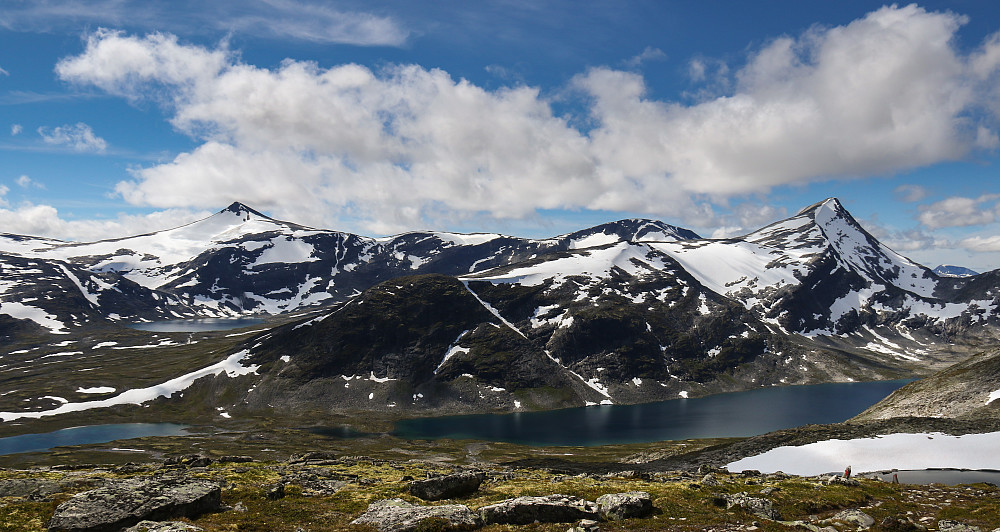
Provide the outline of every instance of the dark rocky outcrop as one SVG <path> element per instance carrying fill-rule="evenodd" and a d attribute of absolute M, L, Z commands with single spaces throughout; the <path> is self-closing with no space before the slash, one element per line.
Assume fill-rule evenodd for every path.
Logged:
<path fill-rule="evenodd" d="M 651 514 L 653 510 L 653 502 L 650 493 L 639 491 L 601 495 L 596 501 L 601 518 L 608 520 L 619 520 L 645 517 Z"/>
<path fill-rule="evenodd" d="M 470 471 L 441 476 L 415 481 L 410 484 L 409 489 L 411 494 L 425 500 L 432 501 L 465 496 L 476 492 L 486 477 L 485 473 Z"/>
<path fill-rule="evenodd" d="M 572 496 L 556 494 L 541 497 L 533 496 L 524 496 L 506 500 L 498 503 L 482 507 L 478 510 L 483 521 L 488 524 L 528 524 L 536 522 L 547 523 L 573 522 L 582 519 L 595 519 L 599 517 L 597 504 Z"/>
<path fill-rule="evenodd" d="M 398 498 L 377 501 L 369 505 L 366 512 L 352 522 L 352 524 L 367 524 L 372 525 L 382 532 L 408 532 L 416 530 L 423 525 L 430 530 L 429 524 L 442 525 L 438 529 L 461 530 L 472 530 L 480 527 L 482 523 L 479 516 L 464 505 L 417 506 Z"/>
<path fill-rule="evenodd" d="M 135 525 L 144 520 L 160 520 L 181 517 L 194 517 L 204 513 L 221 510 L 221 491 L 219 485 L 212 481 L 196 479 L 154 478 L 139 478 L 126 480 L 78 494 L 58 506 L 48 526 L 50 531 L 81 532 L 111 532 Z"/>

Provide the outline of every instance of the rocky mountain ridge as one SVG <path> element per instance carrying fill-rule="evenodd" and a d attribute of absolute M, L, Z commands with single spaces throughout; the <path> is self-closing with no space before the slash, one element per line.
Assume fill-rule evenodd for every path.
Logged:
<path fill-rule="evenodd" d="M 56 313 L 26 316 L 16 305 L 42 301 L 26 279 L 16 297 L 0 296 L 0 313 L 15 308 L 7 325 L 12 334 L 27 320 L 65 334 L 89 320 L 148 316 L 142 305 L 123 310 L 111 297 L 132 290 L 159 312 L 177 316 L 230 315 L 266 309 L 282 311 L 319 307 L 317 314 L 255 335 L 221 355 L 222 362 L 170 380 L 195 383 L 201 375 L 215 375 L 219 410 L 231 415 L 264 411 L 371 411 L 428 413 L 541 409 L 604 403 L 633 403 L 776 385 L 890 378 L 929 373 L 961 360 L 996 336 L 1000 306 L 997 271 L 966 278 L 943 277 L 882 245 L 832 197 L 746 236 L 713 241 L 657 221 L 625 220 L 550 239 L 528 240 L 491 234 L 409 233 L 379 240 L 278 222 L 238 204 L 200 222 L 172 230 L 121 240 L 79 245 L 10 238 L 3 247 L 25 266 L 51 272 L 45 281 L 79 297 L 69 320 Z M 0 412 L 6 420 L 24 417 L 16 412 Z M 71 402 L 62 411 L 82 407 Z"/>

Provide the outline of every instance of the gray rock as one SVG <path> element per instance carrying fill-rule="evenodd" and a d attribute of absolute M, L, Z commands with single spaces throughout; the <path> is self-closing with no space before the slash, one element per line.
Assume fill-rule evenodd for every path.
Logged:
<path fill-rule="evenodd" d="M 599 517 L 598 508 L 595 503 L 573 496 L 555 494 L 541 497 L 525 496 L 510 499 L 480 508 L 479 513 L 485 523 L 490 524 L 528 524 L 536 522 L 547 523 L 571 522 L 583 519 L 595 519 Z"/>
<path fill-rule="evenodd" d="M 423 480 L 413 481 L 408 488 L 411 494 L 422 499 L 432 501 L 469 495 L 476 492 L 487 476 L 482 472 L 462 472 L 454 474 L 434 477 Z"/>
<path fill-rule="evenodd" d="M 856 509 L 848 509 L 840 512 L 833 516 L 832 519 L 846 522 L 864 528 L 869 528 L 875 524 L 875 519 L 869 515 Z"/>
<path fill-rule="evenodd" d="M 706 486 L 715 487 L 713 486 L 718 486 L 722 484 L 718 479 L 715 474 L 711 473 L 707 473 L 701 480 L 701 485 Z"/>
<path fill-rule="evenodd" d="M 203 531 L 204 529 L 190 524 L 176 521 L 163 522 L 149 521 L 143 521 L 123 531 L 124 532 L 194 532 Z"/>
<path fill-rule="evenodd" d="M 727 494 L 723 497 L 725 501 L 727 510 L 735 507 L 739 507 L 761 517 L 772 520 L 779 520 L 780 516 L 773 506 L 772 501 L 762 498 L 749 496 L 746 492 L 742 492 L 734 494 Z"/>
<path fill-rule="evenodd" d="M 285 485 L 280 482 L 276 482 L 278 483 L 271 484 L 265 487 L 265 498 L 269 500 L 277 500 L 283 498 L 285 495 Z"/>
<path fill-rule="evenodd" d="M 73 482 L 60 481 L 38 478 L 40 479 L 12 479 L 0 481 L 0 497 L 20 497 L 32 500 L 43 500 L 54 494 L 62 492 L 67 488 L 73 486 Z"/>
<path fill-rule="evenodd" d="M 352 522 L 352 524 L 369 524 L 374 526 L 382 532 L 408 532 L 416 530 L 421 523 L 430 519 L 441 520 L 447 523 L 450 528 L 458 530 L 473 530 L 483 525 L 477 514 L 464 505 L 417 506 L 398 498 L 377 501 L 369 505 L 366 512 Z"/>
<path fill-rule="evenodd" d="M 574 526 L 570 528 L 567 532 L 599 532 L 600 530 L 598 522 L 593 520 L 585 520 L 580 521 Z"/>
<path fill-rule="evenodd" d="M 619 520 L 645 517 L 651 514 L 653 510 L 652 496 L 648 493 L 640 491 L 601 495 L 596 501 L 601 517 L 608 520 Z"/>
<path fill-rule="evenodd" d="M 150 478 L 125 480 L 78 494 L 58 506 L 47 527 L 52 531 L 83 532 L 117 531 L 135 525 L 144 520 L 161 520 L 180 517 L 195 517 L 203 513 L 221 510 L 221 488 L 214 482 L 200 479 Z"/>
<path fill-rule="evenodd" d="M 952 532 L 981 532 L 980 527 L 965 524 L 954 520 L 940 520 L 938 523 L 938 530 Z"/>

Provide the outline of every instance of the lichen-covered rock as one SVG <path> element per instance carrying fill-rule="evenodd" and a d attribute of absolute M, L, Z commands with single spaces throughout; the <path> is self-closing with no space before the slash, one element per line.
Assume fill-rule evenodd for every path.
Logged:
<path fill-rule="evenodd" d="M 125 480 L 78 494 L 58 506 L 48 525 L 49 531 L 84 532 L 111 532 L 127 528 L 145 520 L 162 520 L 180 517 L 195 517 L 203 513 L 221 510 L 221 489 L 215 482 L 199 479 L 158 478 L 142 478 Z"/>
<path fill-rule="evenodd" d="M 980 527 L 969 525 L 953 520 L 940 520 L 938 523 L 938 531 L 957 532 L 981 532 Z"/>
<path fill-rule="evenodd" d="M 20 497 L 32 500 L 45 500 L 54 494 L 59 493 L 76 484 L 70 481 L 59 481 L 50 479 L 38 478 L 36 479 L 10 479 L 0 481 L 0 497 Z"/>
<path fill-rule="evenodd" d="M 619 520 L 645 517 L 651 514 L 653 510 L 652 496 L 648 493 L 640 491 L 601 495 L 596 501 L 601 517 L 607 520 Z"/>
<path fill-rule="evenodd" d="M 863 528 L 869 528 L 875 524 L 875 519 L 866 513 L 853 509 L 848 509 L 840 512 L 833 516 L 832 519 L 847 522 Z"/>
<path fill-rule="evenodd" d="M 583 519 L 595 519 L 599 517 L 598 508 L 595 503 L 573 496 L 555 494 L 541 497 L 525 496 L 505 500 L 498 503 L 480 508 L 480 515 L 486 524 L 528 524 L 536 522 L 549 523 L 571 522 Z"/>
<path fill-rule="evenodd" d="M 780 516 L 773 506 L 772 501 L 763 498 L 750 496 L 745 492 L 741 492 L 734 494 L 728 494 L 724 495 L 725 504 L 727 509 L 735 507 L 739 507 L 749 512 L 764 518 L 772 520 L 779 520 Z"/>
<path fill-rule="evenodd" d="M 449 475 L 440 476 L 412 482 L 409 487 L 410 493 L 422 499 L 432 501 L 468 495 L 476 492 L 486 477 L 485 473 L 468 471 Z"/>
<path fill-rule="evenodd" d="M 176 521 L 161 522 L 151 521 L 143 521 L 123 531 L 124 532 L 197 532 L 202 531 L 205 529 L 190 524 Z"/>
<path fill-rule="evenodd" d="M 482 523 L 478 515 L 466 506 L 461 505 L 419 506 L 398 498 L 377 501 L 369 505 L 366 512 L 352 522 L 352 524 L 369 524 L 374 526 L 382 532 L 408 532 L 416 530 L 422 523 L 426 526 L 429 521 L 440 520 L 442 525 L 449 529 L 456 530 L 473 530 L 480 527 Z"/>

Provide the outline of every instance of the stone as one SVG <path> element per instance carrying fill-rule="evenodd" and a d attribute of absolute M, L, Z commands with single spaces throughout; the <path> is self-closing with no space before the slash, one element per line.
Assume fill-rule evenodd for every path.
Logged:
<path fill-rule="evenodd" d="M 175 521 L 162 522 L 152 521 L 141 521 L 141 522 L 124 530 L 123 532 L 194 532 L 203 531 L 204 529 L 187 523 Z"/>
<path fill-rule="evenodd" d="M 477 514 L 464 505 L 417 506 L 399 498 L 377 501 L 369 505 L 366 512 L 352 522 L 352 524 L 367 524 L 375 526 L 380 532 L 410 532 L 418 529 L 422 524 L 430 530 L 429 524 L 438 521 L 446 528 L 457 530 L 473 530 L 483 525 Z"/>
<path fill-rule="evenodd" d="M 727 509 L 738 507 L 761 517 L 772 520 L 780 520 L 778 512 L 774 509 L 772 501 L 758 497 L 749 496 L 746 492 L 741 492 L 734 494 L 727 494 L 723 496 Z"/>
<path fill-rule="evenodd" d="M 707 473 L 701 480 L 701 485 L 706 486 L 715 487 L 713 486 L 718 486 L 722 484 L 718 479 L 715 474 L 711 473 Z"/>
<path fill-rule="evenodd" d="M 530 524 L 535 522 L 550 523 L 572 522 L 582 519 L 597 519 L 599 515 L 598 508 L 595 503 L 573 496 L 555 494 L 546 496 L 524 496 L 506 500 L 480 508 L 479 512 L 483 521 L 488 524 Z"/>
<path fill-rule="evenodd" d="M 476 492 L 486 477 L 485 473 L 468 471 L 410 482 L 409 493 L 424 500 L 433 501 L 465 496 Z"/>
<path fill-rule="evenodd" d="M 48 525 L 49 531 L 86 532 L 116 531 L 135 525 L 144 520 L 161 520 L 182 517 L 195 517 L 202 514 L 221 510 L 221 489 L 217 483 L 201 479 L 167 478 L 140 478 L 121 481 L 96 489 L 77 494 L 57 507 Z"/>
<path fill-rule="evenodd" d="M 954 520 L 938 520 L 938 531 L 957 532 L 981 532 L 980 527 L 965 524 Z"/>
<path fill-rule="evenodd" d="M 862 528 L 869 528 L 875 524 L 875 519 L 869 515 L 856 509 L 846 509 L 834 515 L 832 519 L 846 522 Z"/>
<path fill-rule="evenodd" d="M 20 497 L 32 500 L 46 500 L 52 495 L 63 491 L 74 484 L 73 482 L 67 482 L 48 479 L 9 479 L 0 481 L 0 497 Z"/>
<path fill-rule="evenodd" d="M 597 521 L 584 519 L 580 521 L 575 525 L 566 532 L 599 532 L 600 529 Z"/>
<path fill-rule="evenodd" d="M 276 482 L 278 483 L 271 484 L 265 487 L 265 498 L 269 500 L 279 500 L 285 496 L 285 485 L 280 482 Z"/>
<path fill-rule="evenodd" d="M 647 517 L 653 512 L 653 504 L 651 495 L 646 492 L 634 491 L 628 492 L 602 495 L 597 500 L 599 515 L 606 520 L 618 520 Z"/>

